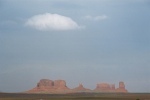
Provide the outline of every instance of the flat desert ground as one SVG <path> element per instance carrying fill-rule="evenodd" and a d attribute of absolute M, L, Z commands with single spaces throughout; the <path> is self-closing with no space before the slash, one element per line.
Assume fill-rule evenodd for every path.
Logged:
<path fill-rule="evenodd" d="M 0 93 L 0 100 L 150 100 L 150 93 L 88 93 L 72 94 L 30 94 L 14 93 Z"/>

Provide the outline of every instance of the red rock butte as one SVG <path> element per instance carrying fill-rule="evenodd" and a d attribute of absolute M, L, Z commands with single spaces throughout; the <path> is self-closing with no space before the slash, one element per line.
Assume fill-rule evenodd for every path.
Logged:
<path fill-rule="evenodd" d="M 66 86 L 66 82 L 63 80 L 55 80 L 55 81 L 47 79 L 42 79 L 36 84 L 38 85 L 34 88 L 28 91 L 25 92 L 28 93 L 42 93 L 57 94 L 73 93 L 81 93 L 85 92 L 86 94 L 86 92 L 91 93 L 89 92 L 93 93 L 110 92 L 119 92 L 124 93 L 129 92 L 125 89 L 125 85 L 124 82 L 119 82 L 119 87 L 117 88 L 115 88 L 115 84 L 102 83 L 98 84 L 97 85 L 95 89 L 93 90 L 89 90 L 91 89 L 86 88 L 81 84 L 79 84 L 79 86 L 75 88 L 71 89 Z"/>
<path fill-rule="evenodd" d="M 102 83 L 98 84 L 97 83 L 97 87 L 93 90 L 96 92 L 125 92 L 123 93 L 128 92 L 125 88 L 125 86 L 124 82 L 119 82 L 119 88 L 115 88 L 115 84 Z"/>

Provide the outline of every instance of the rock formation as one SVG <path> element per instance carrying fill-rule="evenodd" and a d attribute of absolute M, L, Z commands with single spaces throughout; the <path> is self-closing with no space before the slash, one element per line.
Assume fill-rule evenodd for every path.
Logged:
<path fill-rule="evenodd" d="M 82 84 L 79 84 L 79 86 L 73 89 L 69 89 L 66 85 L 66 82 L 63 80 L 55 80 L 55 81 L 47 79 L 42 79 L 36 84 L 38 85 L 34 88 L 26 92 L 27 93 L 43 93 L 58 94 L 71 93 L 75 93 L 90 92 L 124 92 L 124 93 L 128 91 L 125 89 L 125 85 L 124 82 L 119 82 L 119 88 L 116 89 L 115 86 L 115 84 L 101 83 L 96 85 L 98 86 L 93 90 L 92 90 L 85 88 L 84 87 Z"/>
<path fill-rule="evenodd" d="M 69 89 L 66 85 L 66 82 L 63 80 L 57 80 L 53 81 L 48 79 L 42 79 L 36 84 L 38 85 L 34 88 L 26 92 L 31 93 L 62 93 L 66 91 L 66 90 L 70 90 Z"/>
<path fill-rule="evenodd" d="M 39 80 L 41 81 L 37 83 L 37 88 L 53 88 L 54 84 L 55 83 L 51 80 L 45 79 L 41 79 L 43 80 Z"/>
<path fill-rule="evenodd" d="M 119 88 L 116 89 L 115 86 L 115 84 L 102 83 L 98 84 L 97 85 L 96 89 L 93 91 L 102 92 L 127 92 L 127 90 L 125 88 L 124 82 L 119 82 Z"/>
<path fill-rule="evenodd" d="M 85 88 L 84 87 L 82 84 L 79 84 L 79 86 L 73 89 L 72 88 L 73 92 L 90 92 L 92 90 Z"/>
<path fill-rule="evenodd" d="M 124 82 L 119 82 L 119 88 L 116 89 L 116 92 L 127 92 L 126 88 L 125 90 L 125 86 Z"/>
<path fill-rule="evenodd" d="M 97 91 L 106 92 L 113 92 L 115 89 L 115 85 L 113 84 L 103 83 L 99 83 L 101 84 L 97 84 L 97 86 L 95 90 Z"/>
<path fill-rule="evenodd" d="M 63 80 L 55 80 L 54 83 L 54 88 L 59 89 L 68 89 L 66 85 L 66 82 Z"/>
<path fill-rule="evenodd" d="M 112 90 L 115 90 L 115 84 L 112 84 L 111 87 Z"/>

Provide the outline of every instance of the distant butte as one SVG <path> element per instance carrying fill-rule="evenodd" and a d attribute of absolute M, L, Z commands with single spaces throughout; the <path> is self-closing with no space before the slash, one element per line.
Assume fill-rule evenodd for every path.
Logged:
<path fill-rule="evenodd" d="M 95 89 L 93 90 L 89 90 L 91 89 L 86 88 L 81 84 L 79 84 L 79 86 L 75 88 L 71 89 L 66 86 L 66 82 L 63 80 L 55 80 L 55 81 L 47 79 L 42 79 L 36 84 L 38 85 L 34 88 L 30 90 L 25 92 L 26 93 L 42 93 L 57 94 L 73 93 L 81 93 L 85 92 L 86 94 L 86 92 L 91 93 L 89 92 L 93 93 L 110 92 L 118 92 L 125 93 L 129 92 L 125 89 L 125 85 L 124 82 L 119 82 L 119 87 L 117 88 L 115 88 L 115 84 L 102 83 L 98 84 L 97 85 Z"/>
<path fill-rule="evenodd" d="M 70 89 L 66 86 L 66 82 L 63 80 L 57 80 L 53 81 L 48 79 L 42 79 L 36 84 L 38 85 L 34 88 L 26 92 L 29 93 L 53 93 L 51 94 L 56 93 L 67 93 L 64 91 L 69 91 Z"/>
<path fill-rule="evenodd" d="M 119 82 L 119 88 L 116 89 L 115 86 L 115 84 L 101 83 L 96 85 L 98 86 L 93 90 L 96 92 L 127 92 L 127 90 L 125 88 L 124 82 Z"/>
<path fill-rule="evenodd" d="M 79 86 L 73 89 L 71 89 L 75 92 L 90 92 L 92 90 L 85 88 L 84 87 L 82 84 L 79 84 Z"/>

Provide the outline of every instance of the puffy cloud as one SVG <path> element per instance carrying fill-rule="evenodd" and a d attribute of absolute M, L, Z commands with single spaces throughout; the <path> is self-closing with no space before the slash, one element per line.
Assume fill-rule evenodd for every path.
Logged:
<path fill-rule="evenodd" d="M 74 21 L 70 18 L 65 16 L 60 15 L 56 14 L 46 13 L 44 14 L 36 15 L 28 19 L 26 23 L 25 24 L 25 25 L 30 26 L 38 30 L 44 31 L 55 30 L 71 30 L 80 28 L 80 26 Z"/>
<path fill-rule="evenodd" d="M 84 17 L 86 18 L 86 19 L 95 21 L 99 21 L 104 20 L 108 18 L 108 16 L 104 15 L 98 16 L 94 16 L 94 17 L 89 15 Z"/>

